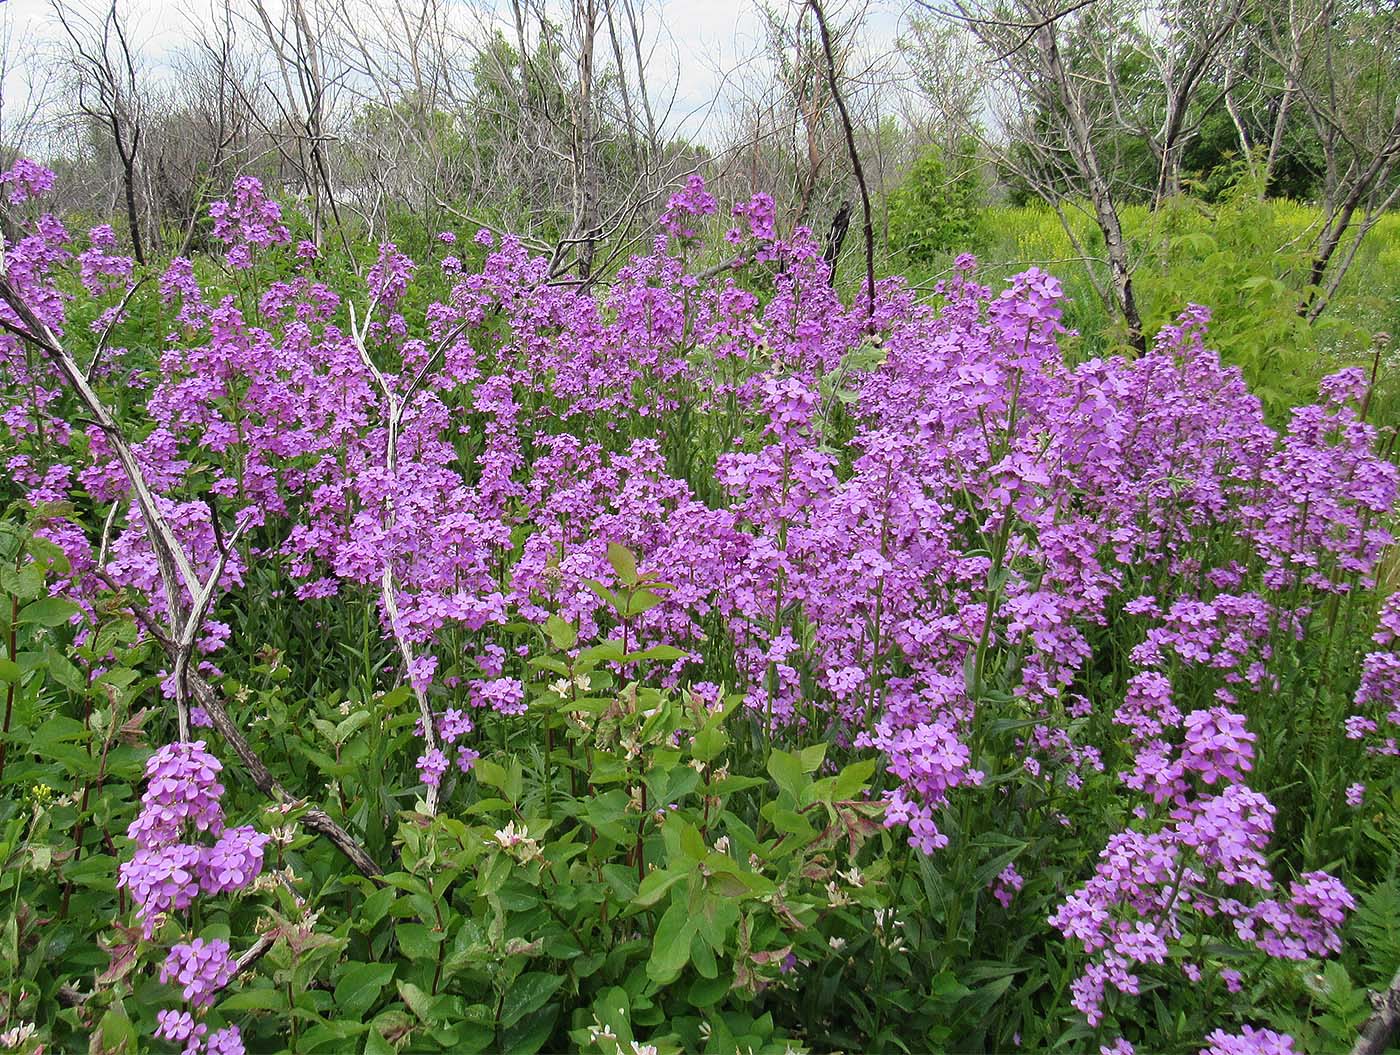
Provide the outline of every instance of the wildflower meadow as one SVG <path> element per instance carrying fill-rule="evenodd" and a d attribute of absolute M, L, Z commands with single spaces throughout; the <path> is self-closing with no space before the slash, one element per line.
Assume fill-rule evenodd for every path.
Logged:
<path fill-rule="evenodd" d="M 967 254 L 926 290 L 895 277 L 835 286 L 819 240 L 780 216 L 767 194 L 722 203 L 693 175 L 614 275 L 566 276 L 509 231 L 462 221 L 413 247 L 366 246 L 364 264 L 300 234 L 295 210 L 245 175 L 207 213 L 211 251 L 137 264 L 106 224 L 87 229 L 47 211 L 55 173 L 22 160 L 0 178 L 7 209 L 0 294 L 5 519 L 0 526 L 0 857 L 0 1049 L 33 1053 L 480 1052 L 1056 1052 L 1248 1055 L 1386 1050 L 1400 950 L 1400 625 L 1396 429 L 1374 413 L 1375 370 L 1343 368 L 1280 420 L 1213 344 L 1210 307 L 1183 303 L 1142 354 L 1068 355 L 1063 287 L 1039 267 L 990 284 Z"/>

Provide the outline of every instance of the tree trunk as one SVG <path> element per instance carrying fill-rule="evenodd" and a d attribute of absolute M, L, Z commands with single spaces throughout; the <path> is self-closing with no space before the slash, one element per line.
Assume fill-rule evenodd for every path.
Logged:
<path fill-rule="evenodd" d="M 1067 124 L 1069 147 L 1088 188 L 1097 221 L 1103 235 L 1118 307 L 1128 329 L 1128 343 L 1141 354 L 1146 354 L 1147 345 L 1140 314 L 1137 306 L 1127 248 L 1109 184 L 1099 165 L 1087 118 L 1060 59 L 1053 24 L 1045 24 L 1035 31 L 1046 69 L 1057 88 Z"/>

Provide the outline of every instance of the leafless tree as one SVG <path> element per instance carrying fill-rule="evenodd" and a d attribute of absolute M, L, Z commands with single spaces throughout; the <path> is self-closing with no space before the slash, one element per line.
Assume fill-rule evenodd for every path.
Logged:
<path fill-rule="evenodd" d="M 1287 73 L 1296 70 L 1294 89 L 1321 145 L 1323 222 L 1315 243 L 1300 313 L 1315 321 L 1331 302 L 1363 240 L 1383 211 L 1394 205 L 1400 193 L 1397 169 L 1400 159 L 1400 27 L 1393 11 L 1373 10 L 1366 5 L 1350 5 L 1331 0 L 1294 0 L 1287 8 L 1288 25 L 1275 31 L 1275 39 L 1287 40 L 1289 50 L 1276 57 Z"/>
<path fill-rule="evenodd" d="M 1055 7 L 1043 0 L 1022 0 L 994 6 L 973 0 L 952 0 L 951 6 L 927 9 L 967 29 L 982 49 L 989 87 L 987 103 L 997 110 L 1001 126 L 998 136 L 970 121 L 967 129 L 1041 194 L 1056 209 L 1067 234 L 1088 263 L 1093 261 L 1077 238 L 1067 214 L 1073 194 L 1083 194 L 1104 240 L 1108 282 L 1094 281 L 1106 305 L 1124 320 L 1129 345 L 1145 352 L 1146 339 L 1136 297 L 1128 245 L 1123 233 L 1114 181 L 1113 134 L 1122 127 L 1120 115 L 1115 112 L 1112 93 L 1104 91 L 1103 42 L 1122 29 L 1113 11 L 1090 0 Z M 1070 59 L 1063 53 L 1066 40 L 1073 47 Z"/>
<path fill-rule="evenodd" d="M 247 23 L 261 30 L 261 41 L 269 50 L 281 91 L 271 90 L 267 93 L 280 112 L 280 127 L 266 127 L 265 131 L 277 141 L 282 157 L 296 173 L 310 206 L 314 238 L 319 247 L 323 242 L 328 221 L 334 223 L 344 240 L 347 236 L 341 220 L 327 148 L 330 137 L 327 126 L 334 102 L 333 93 L 344 77 L 341 68 L 328 68 L 326 50 L 321 46 L 325 29 L 325 13 L 306 0 L 286 0 L 275 8 L 265 0 L 250 0 L 252 11 Z M 249 106 L 249 112 L 258 113 L 257 107 Z"/>
<path fill-rule="evenodd" d="M 81 7 L 81 0 L 52 0 L 54 13 L 72 48 L 65 58 L 79 112 L 105 129 L 120 166 L 120 177 L 133 254 L 138 262 L 145 264 L 146 256 L 138 200 L 145 117 L 145 101 L 140 86 L 137 58 L 128 41 L 127 20 L 116 0 L 101 8 Z"/>
<path fill-rule="evenodd" d="M 1114 110 L 1125 130 L 1140 135 L 1156 160 L 1156 178 L 1152 193 L 1153 208 L 1181 190 L 1181 167 L 1183 151 L 1195 134 L 1203 116 L 1223 101 L 1223 84 L 1212 83 L 1209 98 L 1198 98 L 1227 44 L 1234 36 L 1248 8 L 1248 0 L 1154 0 L 1128 4 L 1115 0 L 1118 32 L 1097 35 L 1090 41 L 1091 47 L 1102 50 L 1096 65 L 1112 98 Z M 1125 84 L 1122 70 L 1140 67 L 1144 73 Z"/>

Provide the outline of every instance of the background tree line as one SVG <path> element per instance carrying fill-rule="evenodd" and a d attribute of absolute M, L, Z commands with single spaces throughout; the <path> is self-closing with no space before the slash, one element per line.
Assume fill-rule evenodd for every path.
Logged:
<path fill-rule="evenodd" d="M 1184 197 L 1207 206 L 1240 196 L 1311 202 L 1317 212 L 1287 246 L 1307 252 L 1282 280 L 1301 320 L 1317 322 L 1335 299 L 1366 238 L 1400 194 L 1400 41 L 1395 0 L 917 0 L 907 7 L 772 2 L 751 9 L 751 53 L 720 72 L 716 98 L 699 114 L 681 104 L 680 78 L 699 66 L 657 61 L 695 46 L 670 37 L 665 4 L 654 0 L 513 0 L 475 9 L 443 0 L 370 5 L 359 0 L 221 0 L 170 49 L 143 46 L 153 14 L 128 8 L 129 0 L 53 0 L 39 17 L 7 12 L 0 132 L 5 154 L 34 153 L 58 167 L 72 212 L 117 225 L 138 258 L 199 251 L 206 234 L 205 206 L 245 172 L 301 203 L 311 241 L 345 250 L 391 236 L 428 238 L 444 224 L 466 221 L 508 228 L 551 257 L 557 280 L 588 283 L 642 245 L 667 194 L 694 171 L 730 197 L 773 192 L 782 213 L 824 232 L 856 196 L 849 150 L 863 162 L 880 250 L 889 269 L 919 273 L 951 251 L 979 247 L 982 210 L 999 202 L 1051 209 L 1073 259 L 1125 346 L 1144 348 L 1148 338 L 1138 274 L 1153 255 L 1124 230 L 1124 209 L 1161 213 Z M 853 130 L 847 144 L 837 102 L 846 104 Z M 830 27 L 828 58 L 814 12 Z"/>

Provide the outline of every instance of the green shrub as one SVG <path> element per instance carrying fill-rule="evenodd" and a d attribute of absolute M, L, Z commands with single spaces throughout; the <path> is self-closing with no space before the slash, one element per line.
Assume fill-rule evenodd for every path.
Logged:
<path fill-rule="evenodd" d="M 889 203 L 889 249 L 911 264 L 929 264 L 946 251 L 964 251 L 975 248 L 978 241 L 978 219 L 983 196 L 981 183 L 974 169 L 968 164 L 947 164 L 938 148 L 930 147 L 917 161 L 902 184 L 891 193 Z"/>

